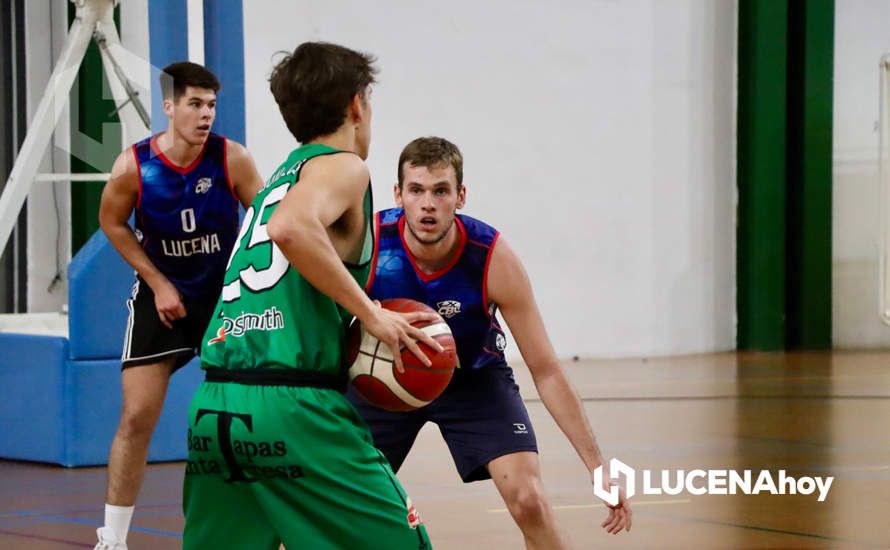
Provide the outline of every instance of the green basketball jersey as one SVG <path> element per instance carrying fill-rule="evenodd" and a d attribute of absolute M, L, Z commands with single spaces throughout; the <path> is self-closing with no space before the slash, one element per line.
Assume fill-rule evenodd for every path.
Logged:
<path fill-rule="evenodd" d="M 225 274 L 222 294 L 203 340 L 201 358 L 203 368 L 243 369 L 296 369 L 336 375 L 340 373 L 346 322 L 351 316 L 332 299 L 314 288 L 289 262 L 267 234 L 266 224 L 279 203 L 293 185 L 298 184 L 301 169 L 305 162 L 314 157 L 342 152 L 320 144 L 309 144 L 294 150 L 256 197 L 246 214 Z M 370 183 L 364 199 L 365 230 L 364 244 L 359 265 L 346 265 L 360 286 L 364 287 L 368 277 L 373 249 L 372 202 Z"/>

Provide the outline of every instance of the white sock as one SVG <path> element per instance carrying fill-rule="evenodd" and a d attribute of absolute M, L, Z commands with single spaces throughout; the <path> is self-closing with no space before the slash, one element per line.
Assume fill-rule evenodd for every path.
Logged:
<path fill-rule="evenodd" d="M 128 532 L 135 506 L 118 506 L 105 504 L 105 527 L 111 528 L 120 542 L 125 542 Z"/>

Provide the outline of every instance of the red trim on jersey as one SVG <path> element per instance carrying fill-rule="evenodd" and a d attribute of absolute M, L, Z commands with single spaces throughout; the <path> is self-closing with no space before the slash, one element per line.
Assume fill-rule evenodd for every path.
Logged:
<path fill-rule="evenodd" d="M 139 181 L 137 198 L 136 205 L 138 209 L 141 203 L 143 182 L 142 179 L 141 167 L 136 147 L 136 144 L 132 144 L 132 149 L 137 168 L 138 180 Z"/>
<path fill-rule="evenodd" d="M 495 245 L 499 237 L 500 233 L 496 232 L 488 251 L 484 268 L 482 288 L 483 300 L 483 306 L 486 314 L 490 317 L 489 312 L 489 306 L 487 282 L 492 255 Z"/>
<path fill-rule="evenodd" d="M 240 200 L 235 192 L 231 179 L 229 175 L 229 170 L 227 158 L 228 140 L 227 138 L 223 138 L 223 161 L 224 171 L 226 182 L 231 193 L 236 202 L 240 202 Z"/>
<path fill-rule="evenodd" d="M 467 242 L 467 235 L 466 230 L 459 218 L 455 216 L 455 220 L 460 232 L 460 241 L 454 257 L 448 265 L 432 274 L 428 274 L 422 271 L 419 267 L 405 240 L 404 234 L 406 219 L 404 213 L 399 220 L 398 228 L 401 241 L 407 256 L 415 271 L 422 281 L 426 283 L 444 275 L 454 267 L 462 255 Z"/>
<path fill-rule="evenodd" d="M 370 292 L 375 276 L 378 259 L 379 247 L 380 225 L 381 212 L 377 212 L 374 217 L 373 232 L 374 230 L 374 247 L 372 255 L 372 259 L 368 281 L 366 282 L 365 291 Z"/>
<path fill-rule="evenodd" d="M 203 158 L 210 135 L 205 141 L 199 154 L 188 166 L 182 167 L 173 163 L 157 146 L 157 141 L 160 134 L 157 134 L 151 138 L 150 143 L 152 151 L 158 156 L 167 167 L 181 174 L 186 174 L 195 168 Z"/>

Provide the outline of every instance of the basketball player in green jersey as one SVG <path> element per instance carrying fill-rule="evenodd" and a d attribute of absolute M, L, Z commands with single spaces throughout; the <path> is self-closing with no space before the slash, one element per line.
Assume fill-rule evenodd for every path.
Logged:
<path fill-rule="evenodd" d="M 397 350 L 402 344 L 429 364 L 415 340 L 441 347 L 409 323 L 434 318 L 433 314 L 397 314 L 378 307 L 361 290 L 369 274 L 373 240 L 369 173 L 365 164 L 370 140 L 371 90 L 375 70 L 370 56 L 328 43 L 304 43 L 276 66 L 270 79 L 271 89 L 288 128 L 302 146 L 293 151 L 258 194 L 245 218 L 225 275 L 223 291 L 205 336 L 201 357 L 206 377 L 192 401 L 189 414 L 189 453 L 184 486 L 184 548 L 277 549 L 280 543 L 291 549 L 430 549 L 424 526 L 354 408 L 342 394 L 346 381 L 341 362 L 345 321 L 354 314 L 368 331 Z"/>

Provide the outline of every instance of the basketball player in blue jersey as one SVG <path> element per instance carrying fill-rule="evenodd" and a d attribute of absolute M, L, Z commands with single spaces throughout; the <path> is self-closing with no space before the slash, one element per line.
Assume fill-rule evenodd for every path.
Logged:
<path fill-rule="evenodd" d="M 422 426 L 428 421 L 438 424 L 464 483 L 491 478 L 523 534 L 527 548 L 566 548 L 569 542 L 555 523 L 553 512 L 543 490 L 535 436 L 528 415 L 504 355 L 506 339 L 495 315 L 498 309 L 511 330 L 543 402 L 591 473 L 604 462 L 578 397 L 562 369 L 549 340 L 527 276 L 518 257 L 494 228 L 469 216 L 455 214 L 466 202 L 466 190 L 462 182 L 463 158 L 458 148 L 445 139 L 432 137 L 416 139 L 405 147 L 398 162 L 398 182 L 393 189 L 398 208 L 378 212 L 376 222 L 377 243 L 371 277 L 366 287 L 372 299 L 405 297 L 426 303 L 440 313 L 453 331 L 460 363 L 447 390 L 430 405 L 408 413 L 387 412 L 367 404 L 351 390 L 349 397 L 370 426 L 376 446 L 385 454 L 394 470 L 399 469 Z M 617 506 L 609 508 L 603 527 L 612 534 L 631 528 L 631 510 L 623 493 Z"/>
<path fill-rule="evenodd" d="M 225 268 L 239 229 L 238 203 L 248 207 L 263 183 L 247 150 L 240 144 L 212 133 L 219 82 L 214 74 L 202 66 L 187 61 L 167 66 L 161 78 L 164 111 L 168 118 L 167 130 L 137 143 L 119 154 L 102 195 L 99 215 L 101 228 L 117 251 L 136 270 L 136 281 L 128 304 L 129 314 L 122 358 L 123 409 L 110 452 L 104 528 L 99 528 L 97 549 L 124 549 L 135 502 L 144 476 L 149 442 L 162 408 L 170 375 L 194 357 L 219 295 Z M 135 232 L 127 221 L 135 213 Z"/>

